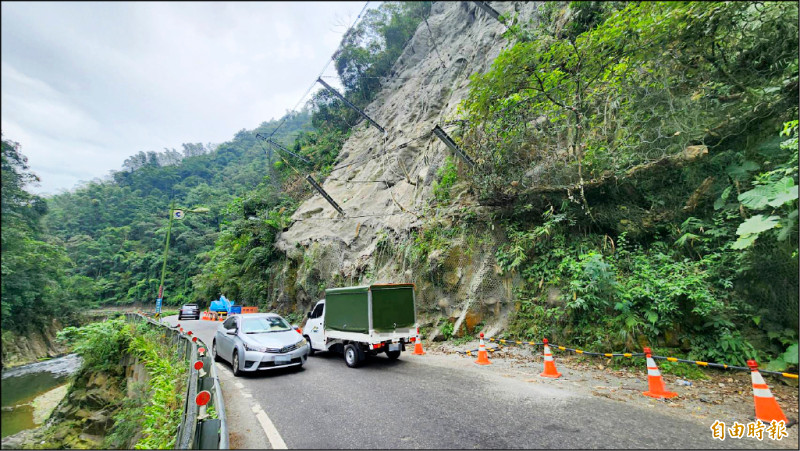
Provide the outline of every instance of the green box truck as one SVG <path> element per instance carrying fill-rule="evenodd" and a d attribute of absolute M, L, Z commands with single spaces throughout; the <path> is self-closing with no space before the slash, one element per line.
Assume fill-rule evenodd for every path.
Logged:
<path fill-rule="evenodd" d="M 417 333 L 414 284 L 375 284 L 371 285 L 342 288 L 326 289 L 325 299 L 319 301 L 308 314 L 308 319 L 303 329 L 303 334 L 310 343 L 312 356 L 315 351 L 343 352 L 346 364 L 350 367 L 358 367 L 368 355 L 376 355 L 381 352 L 385 352 L 389 359 L 397 359 L 405 348 L 405 343 L 410 343 Z"/>

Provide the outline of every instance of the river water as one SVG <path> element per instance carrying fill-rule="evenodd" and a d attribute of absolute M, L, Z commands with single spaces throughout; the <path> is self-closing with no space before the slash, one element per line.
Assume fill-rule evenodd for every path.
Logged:
<path fill-rule="evenodd" d="M 81 358 L 74 353 L 69 355 L 49 360 L 13 368 L 2 372 L 2 379 L 0 379 L 0 396 L 2 400 L 1 430 L 3 438 L 23 430 L 31 429 L 40 425 L 34 420 L 34 399 L 50 391 L 68 383 L 69 376 L 73 374 L 80 368 Z"/>

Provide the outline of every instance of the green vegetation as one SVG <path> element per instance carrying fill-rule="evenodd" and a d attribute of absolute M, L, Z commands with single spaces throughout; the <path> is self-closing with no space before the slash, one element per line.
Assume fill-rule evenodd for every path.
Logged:
<path fill-rule="evenodd" d="M 290 165 L 316 174 L 318 181 L 325 178 L 357 119 L 357 113 L 323 90 L 312 99 L 312 108 L 264 123 L 252 131 L 240 130 L 231 141 L 220 144 L 185 143 L 181 152 L 174 150 L 140 152 L 126 160 L 121 171 L 114 171 L 105 179 L 90 182 L 74 190 L 45 199 L 27 193 L 23 187 L 38 178 L 29 172 L 17 143 L 3 140 L 3 268 L 2 287 L 3 329 L 22 328 L 36 319 L 79 306 L 92 307 L 109 304 L 153 303 L 158 289 L 170 203 L 184 208 L 207 207 L 208 214 L 188 213 L 183 221 L 174 221 L 166 274 L 164 304 L 171 307 L 195 300 L 203 307 L 222 293 L 241 304 L 266 305 L 270 294 L 270 282 L 279 272 L 284 258 L 272 247 L 277 233 L 289 225 L 289 218 L 301 200 L 312 193 L 303 178 Z M 362 21 L 344 37 L 335 61 L 337 70 L 344 81 L 346 98 L 363 108 L 375 95 L 404 46 L 430 7 L 430 2 L 387 2 L 366 12 Z M 272 150 L 255 135 L 269 135 L 281 125 L 272 138 L 313 162 L 310 166 Z M 22 323 L 14 313 L 28 311 Z"/>
<path fill-rule="evenodd" d="M 598 350 L 636 349 L 649 343 L 676 348 L 692 358 L 741 364 L 748 358 L 773 361 L 771 365 L 783 369 L 794 365 L 781 357 L 797 342 L 797 92 L 798 81 L 796 5 L 777 3 L 621 3 L 577 2 L 548 4 L 541 24 L 526 28 L 516 23 L 506 35 L 515 42 L 500 54 L 487 74 L 474 76 L 471 93 L 461 107 L 471 126 L 461 141 L 478 162 L 472 185 L 484 204 L 500 206 L 500 219 L 509 240 L 495 254 L 503 270 L 520 276 L 522 283 L 514 288 L 517 304 L 508 334 L 528 338 L 544 336 Z"/>
<path fill-rule="evenodd" d="M 513 307 L 506 335 L 528 339 L 543 337 L 593 350 L 637 350 L 646 345 L 694 358 L 740 364 L 750 356 L 781 370 L 797 367 L 798 307 L 798 58 L 797 4 L 769 2 L 548 2 L 540 10 L 543 16 L 530 24 L 515 22 L 504 36 L 510 41 L 488 70 L 472 77 L 470 92 L 458 110 L 464 125 L 454 137 L 476 162 L 475 171 L 459 171 L 459 162 L 449 157 L 437 171 L 423 223 L 402 243 L 380 231 L 377 257 L 413 273 L 426 293 L 462 294 L 468 263 L 493 247 L 497 273 L 513 283 Z M 204 308 L 222 293 L 239 304 L 288 309 L 298 303 L 300 281 L 311 299 L 326 286 L 316 269 L 325 251 L 308 249 L 299 263 L 275 248 L 276 237 L 290 225 L 293 212 L 311 193 L 304 174 L 324 181 L 360 117 L 329 92 L 320 90 L 305 109 L 240 132 L 221 145 L 183 144 L 183 151 L 140 152 L 105 179 L 44 200 L 23 190 L 36 176 L 30 173 L 17 143 L 2 140 L 2 329 L 19 332 L 51 315 L 106 304 L 152 304 L 157 293 L 170 204 L 210 209 L 174 222 L 165 286 L 165 304 L 173 307 L 192 300 Z M 334 60 L 347 99 L 361 108 L 373 100 L 404 47 L 431 8 L 430 2 L 384 2 L 345 35 Z M 102 328 L 92 332 L 108 339 L 106 352 L 93 356 L 94 343 L 75 328 L 66 332 L 84 341 L 90 362 L 105 362 L 126 339 Z M 312 163 L 273 151 L 255 135 L 270 135 L 280 126 L 273 138 Z M 156 365 L 167 365 L 167 356 L 136 348 Z M 459 200 L 475 195 L 483 207 L 474 210 Z M 448 338 L 462 336 L 448 322 L 440 332 Z M 173 388 L 164 381 L 159 396 L 170 402 Z M 359 277 L 373 278 L 379 266 L 369 265 Z M 166 437 L 154 436 L 145 446 L 162 446 Z M 134 400 L 145 415 L 159 415 Z"/>
<path fill-rule="evenodd" d="M 119 318 L 101 322 L 91 323 L 85 326 L 78 327 L 70 326 L 59 331 L 58 338 L 67 342 L 72 346 L 72 350 L 83 358 L 83 368 L 93 371 L 105 371 L 117 373 L 120 371 L 119 361 L 127 351 L 132 338 L 131 331 L 126 325 L 123 319 Z"/>
<path fill-rule="evenodd" d="M 142 322 L 136 327 L 137 331 L 130 343 L 129 351 L 143 362 L 150 376 L 149 385 L 152 394 L 148 403 L 142 407 L 141 437 L 134 445 L 134 449 L 169 449 L 174 448 L 177 430 L 182 416 L 187 367 L 178 350 L 166 345 L 161 338 L 163 331 L 147 323 Z M 125 414 L 121 414 L 123 418 L 115 418 L 115 425 L 120 424 L 122 428 Z"/>
<path fill-rule="evenodd" d="M 436 174 L 438 181 L 434 181 L 433 190 L 434 198 L 439 202 L 445 203 L 450 200 L 451 190 L 455 184 L 457 179 L 457 167 L 452 157 L 448 156 L 446 159 L 444 164 L 438 169 Z"/>
<path fill-rule="evenodd" d="M 183 410 L 187 365 L 178 349 L 167 344 L 162 337 L 163 331 L 145 322 L 135 325 L 127 324 L 121 317 L 80 327 L 67 327 L 59 333 L 59 338 L 68 342 L 83 359 L 83 365 L 78 376 L 79 381 L 71 388 L 69 398 L 84 399 L 75 396 L 74 392 L 85 390 L 88 384 L 84 379 L 99 380 L 101 374 L 107 375 L 109 388 L 101 387 L 111 397 L 115 392 L 120 399 L 104 399 L 113 413 L 113 425 L 106 431 L 103 446 L 110 449 L 168 449 L 174 447 L 177 429 Z M 128 356 L 133 357 L 143 364 L 150 378 L 145 385 L 139 384 L 132 390 L 127 390 L 124 369 L 121 364 Z M 66 420 L 56 423 L 48 433 L 50 446 L 58 447 L 66 435 L 78 435 L 84 425 L 79 421 L 72 421 L 68 415 Z M 135 393 L 133 397 L 122 399 L 124 391 Z M 91 406 L 78 405 L 70 407 L 87 408 Z"/>
<path fill-rule="evenodd" d="M 313 162 L 310 166 L 298 161 L 287 161 L 304 174 L 297 174 L 281 160 L 271 166 L 273 172 L 278 172 L 283 185 L 262 183 L 248 195 L 229 203 L 225 209 L 220 232 L 213 250 L 202 253 L 199 258 L 206 263 L 193 279 L 196 299 L 215 299 L 222 292 L 229 298 L 269 307 L 279 294 L 276 280 L 281 280 L 286 264 L 285 256 L 272 246 L 277 234 L 289 225 L 289 218 L 303 199 L 313 192 L 304 179 L 306 173 L 311 173 L 320 182 L 328 176 L 343 144 L 360 118 L 357 113 L 328 91 L 320 90 L 311 100 L 311 123 L 314 130 L 301 130 L 287 147 L 294 152 L 304 156 Z M 365 107 L 379 91 L 382 78 L 391 76 L 390 69 L 423 17 L 430 9 L 430 2 L 384 2 L 377 8 L 368 10 L 361 21 L 345 35 L 335 58 L 336 69 L 344 85 L 346 98 L 360 108 Z"/>
<path fill-rule="evenodd" d="M 2 276 L 0 280 L 0 291 L 2 299 L 2 329 L 4 334 L 8 331 L 23 332 L 27 330 L 39 330 L 55 314 L 62 317 L 69 314 L 74 305 L 71 298 L 59 288 L 65 285 L 74 285 L 78 281 L 67 277 L 66 270 L 73 265 L 63 248 L 42 229 L 42 218 L 48 214 L 48 206 L 45 200 L 24 190 L 26 184 L 38 181 L 38 177 L 29 171 L 26 157 L 22 154 L 18 143 L 3 139 L 1 144 L 2 150 L 2 183 L 0 211 L 0 229 L 2 248 Z"/>

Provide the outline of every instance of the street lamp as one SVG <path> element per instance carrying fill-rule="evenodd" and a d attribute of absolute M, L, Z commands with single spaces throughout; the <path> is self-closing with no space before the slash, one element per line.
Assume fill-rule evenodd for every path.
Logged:
<path fill-rule="evenodd" d="M 163 263 L 159 290 L 156 302 L 156 317 L 160 317 L 161 308 L 162 304 L 164 283 L 166 271 L 167 258 L 169 247 L 171 228 L 173 219 L 182 220 L 187 212 L 192 213 L 205 213 L 211 211 L 207 208 L 203 207 L 199 207 L 192 209 L 175 208 L 174 200 L 170 208 L 170 214 L 167 233 L 166 237 Z"/>

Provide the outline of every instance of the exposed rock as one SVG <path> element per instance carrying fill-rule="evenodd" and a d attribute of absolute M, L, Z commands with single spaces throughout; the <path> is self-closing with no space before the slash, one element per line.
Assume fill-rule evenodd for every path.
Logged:
<path fill-rule="evenodd" d="M 666 347 L 678 347 L 680 344 L 677 331 L 672 329 L 664 330 L 664 339 Z"/>
<path fill-rule="evenodd" d="M 561 292 L 558 288 L 554 287 L 550 287 L 547 291 L 547 303 L 552 306 L 564 306 L 565 302 L 561 298 Z"/>
<path fill-rule="evenodd" d="M 64 384 L 53 389 L 35 398 L 32 403 L 34 410 L 33 414 L 34 418 L 34 423 L 39 424 L 44 423 L 67 393 L 69 386 L 68 384 Z"/>
<path fill-rule="evenodd" d="M 65 326 L 57 319 L 53 319 L 40 330 L 33 330 L 21 335 L 5 331 L 2 336 L 2 360 L 0 366 L 5 369 L 35 362 L 40 359 L 57 357 L 66 353 L 67 349 L 65 345 L 57 341 L 56 334 Z"/>
<path fill-rule="evenodd" d="M 286 254 L 291 263 L 285 267 L 300 266 L 305 260 L 304 253 L 313 252 L 315 258 L 293 278 L 288 268 L 274 279 L 275 292 L 269 297 L 288 308 L 301 303 L 300 297 L 313 296 L 320 286 L 382 282 L 414 282 L 417 286 L 418 321 L 425 322 L 442 315 L 456 315 L 455 333 L 460 333 L 469 305 L 463 305 L 458 313 L 446 311 L 469 299 L 481 300 L 480 311 L 472 312 L 476 317 L 496 314 L 510 297 L 511 280 L 502 277 L 493 257 L 497 244 L 493 242 L 471 243 L 453 242 L 424 254 L 424 266 L 406 267 L 413 245 L 398 249 L 404 253 L 383 258 L 377 248 L 378 240 L 404 246 L 412 232 L 421 228 L 429 218 L 422 216 L 431 199 L 437 170 L 451 151 L 430 133 L 436 124 L 450 133 L 447 122 L 454 118 L 457 106 L 469 92 L 469 76 L 485 72 L 508 41 L 501 37 L 505 27 L 469 2 L 435 2 L 427 21 L 431 30 L 424 24 L 419 27 L 392 68 L 393 75 L 364 112 L 387 130 L 386 136 L 373 127 L 356 126 L 340 151 L 336 171 L 321 185 L 345 210 L 346 216 L 342 219 L 323 198 L 316 194 L 301 204 L 293 216 L 293 224 L 276 239 L 276 247 Z M 479 217 L 489 215 L 472 198 L 466 184 L 458 184 L 451 190 L 452 212 L 433 219 L 444 228 L 451 226 L 464 207 L 474 210 Z M 493 2 L 493 7 L 502 13 L 517 13 L 523 22 L 536 16 L 537 2 Z M 447 64 L 443 69 L 430 39 L 431 32 L 435 35 L 439 53 Z M 353 179 L 391 181 L 387 183 L 349 183 Z M 476 324 L 471 318 L 465 327 L 470 330 Z M 460 177 L 465 177 L 464 168 L 459 168 Z"/>
<path fill-rule="evenodd" d="M 472 312 L 468 312 L 466 316 L 464 322 L 467 335 L 468 334 L 472 334 L 474 330 L 476 325 L 482 321 L 482 315 Z"/>

